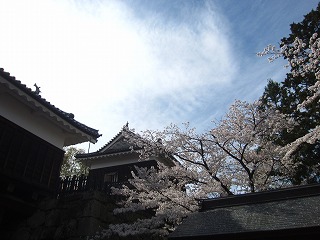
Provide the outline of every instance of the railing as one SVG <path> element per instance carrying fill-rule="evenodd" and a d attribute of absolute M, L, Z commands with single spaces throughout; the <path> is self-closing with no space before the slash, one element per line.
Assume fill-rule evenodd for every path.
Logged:
<path fill-rule="evenodd" d="M 114 187 L 120 187 L 123 185 L 129 185 L 128 181 L 122 182 L 105 182 L 97 181 L 97 179 L 91 179 L 91 181 L 89 181 L 89 177 L 87 176 L 82 175 L 80 176 L 68 176 L 62 179 L 61 177 L 60 182 L 58 190 L 58 194 L 59 196 L 71 194 L 72 193 L 83 192 L 91 190 L 95 190 L 103 192 L 107 194 L 111 194 L 111 188 Z"/>
<path fill-rule="evenodd" d="M 59 195 L 64 194 L 76 192 L 79 192 L 88 190 L 88 176 L 84 176 L 84 175 L 79 176 L 73 175 L 75 176 L 68 176 L 62 179 L 60 179 L 60 182 L 58 192 Z"/>

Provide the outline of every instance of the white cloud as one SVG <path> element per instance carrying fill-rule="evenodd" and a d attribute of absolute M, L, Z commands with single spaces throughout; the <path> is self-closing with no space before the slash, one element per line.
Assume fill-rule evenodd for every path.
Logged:
<path fill-rule="evenodd" d="M 137 18 L 130 7 L 119 1 L 68 1 L 34 0 L 24 1 L 13 0 L 0 2 L 0 27 L 2 31 L 0 50 L 0 65 L 28 86 L 32 86 L 35 82 L 41 87 L 42 96 L 63 110 L 74 113 L 76 119 L 92 127 L 99 129 L 105 136 L 99 140 L 99 144 L 91 149 L 94 150 L 105 143 L 128 121 L 137 129 L 160 128 L 172 122 L 181 123 L 197 116 L 202 107 L 214 94 L 209 90 L 218 85 L 230 83 L 238 69 L 226 33 L 227 26 L 221 27 L 222 23 L 218 15 L 213 13 L 210 7 L 199 9 L 188 17 L 189 22 L 167 22 L 157 17 L 161 15 L 148 15 L 143 18 Z"/>

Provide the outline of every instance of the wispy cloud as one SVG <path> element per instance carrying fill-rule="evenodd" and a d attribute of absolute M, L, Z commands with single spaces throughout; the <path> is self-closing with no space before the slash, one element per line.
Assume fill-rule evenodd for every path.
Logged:
<path fill-rule="evenodd" d="M 172 122 L 183 122 L 197 116 L 202 107 L 202 103 L 215 94 L 207 90 L 217 85 L 228 84 L 236 71 L 236 67 L 227 36 L 217 13 L 213 13 L 213 4 L 188 11 L 188 17 L 168 20 L 161 14 L 153 10 L 149 14 L 139 15 L 127 2 L 113 1 L 27 1 L 14 0 L 1 4 L 0 26 L 6 36 L 0 48 L 3 57 L 0 64 L 30 86 L 36 81 L 41 87 L 43 96 L 64 110 L 73 112 L 80 121 L 99 129 L 107 138 L 100 140 L 101 145 L 116 132 L 128 120 L 137 129 L 160 128 Z"/>
<path fill-rule="evenodd" d="M 189 121 L 205 129 L 212 119 L 220 118 L 222 114 L 235 99 L 253 100 L 262 90 L 268 78 L 282 76 L 284 72 L 271 66 L 264 69 L 254 53 L 269 42 L 263 43 L 259 40 L 267 36 L 262 27 L 269 23 L 266 18 L 270 16 L 270 27 L 275 28 L 280 20 L 281 4 L 277 6 L 252 4 L 247 2 L 236 4 L 232 1 L 169 1 L 127 0 L 123 1 L 79 0 L 12 0 L 0 2 L 0 28 L 2 32 L 0 43 L 0 66 L 9 71 L 24 83 L 31 87 L 36 82 L 41 88 L 42 96 L 63 110 L 74 113 L 76 119 L 92 127 L 99 129 L 103 136 L 92 150 L 99 148 L 112 137 L 128 120 L 131 127 L 141 130 L 149 128 L 161 128 L 172 122 L 179 123 Z M 262 8 L 267 8 L 261 16 Z M 275 12 L 279 12 L 277 16 L 271 16 Z M 274 29 L 278 34 L 280 29 Z M 298 9 L 294 14 L 298 16 Z M 275 42 L 279 40 L 277 35 Z"/>
<path fill-rule="evenodd" d="M 135 125 L 146 124 L 140 119 L 146 119 L 145 116 L 150 122 L 150 127 L 158 127 L 171 122 L 181 122 L 191 120 L 191 118 L 197 118 L 200 111 L 203 107 L 202 103 L 212 97 L 214 93 L 208 90 L 213 89 L 218 85 L 229 84 L 236 71 L 237 67 L 232 55 L 228 39 L 225 33 L 225 28 L 221 27 L 221 22 L 216 12 L 215 16 L 208 5 L 189 14 L 185 22 L 179 18 L 179 21 L 164 21 L 163 18 L 156 18 L 160 15 L 146 15 L 142 20 L 138 18 L 135 23 L 139 26 L 140 33 L 145 43 L 145 47 L 151 55 L 149 64 L 142 74 L 138 76 L 137 82 L 141 81 L 142 87 L 137 91 L 129 93 L 132 100 L 132 94 L 137 98 L 145 99 L 142 101 L 134 101 L 132 106 L 130 103 L 123 109 L 123 113 L 131 113 Z M 142 109 L 138 107 L 142 103 L 146 103 Z"/>

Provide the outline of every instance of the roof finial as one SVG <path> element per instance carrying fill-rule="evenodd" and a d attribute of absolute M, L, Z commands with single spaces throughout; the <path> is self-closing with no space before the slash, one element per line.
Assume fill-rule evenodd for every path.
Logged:
<path fill-rule="evenodd" d="M 35 83 L 34 85 L 36 89 L 34 92 L 35 92 L 35 94 L 39 95 L 41 91 L 40 92 L 40 87 Z"/>
<path fill-rule="evenodd" d="M 123 127 L 122 129 L 125 130 L 129 130 L 129 125 L 128 120 L 127 122 Z"/>

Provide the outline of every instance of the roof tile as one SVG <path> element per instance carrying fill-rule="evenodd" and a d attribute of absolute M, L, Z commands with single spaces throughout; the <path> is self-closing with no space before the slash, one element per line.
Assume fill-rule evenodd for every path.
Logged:
<path fill-rule="evenodd" d="M 70 124 L 76 127 L 85 133 L 95 138 L 96 139 L 101 136 L 97 130 L 87 126 L 86 125 L 79 122 L 74 119 L 74 115 L 71 113 L 67 113 L 58 108 L 54 105 L 52 104 L 44 98 L 41 97 L 41 95 L 37 94 L 29 88 L 24 84 L 23 84 L 13 76 L 11 76 L 9 72 L 5 72 L 3 68 L 0 68 L 0 75 L 22 91 L 36 100 L 47 108 L 58 116 L 65 120 L 66 121 Z"/>

